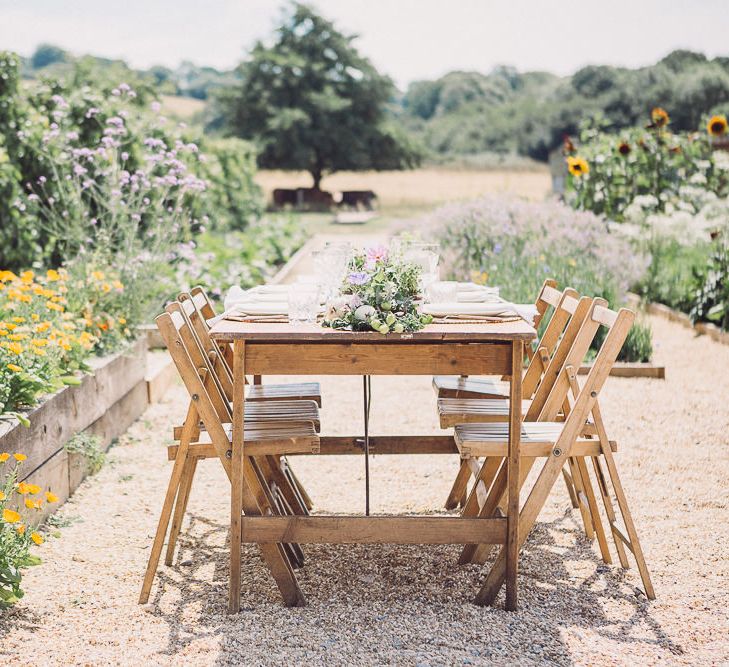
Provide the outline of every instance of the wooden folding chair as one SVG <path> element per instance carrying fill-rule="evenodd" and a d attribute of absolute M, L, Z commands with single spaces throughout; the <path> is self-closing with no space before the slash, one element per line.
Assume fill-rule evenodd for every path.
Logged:
<path fill-rule="evenodd" d="M 575 458 L 580 476 L 589 477 L 584 457 L 591 457 L 611 530 L 623 567 L 629 567 L 624 548 L 628 548 L 634 555 L 648 598 L 654 600 L 655 594 L 613 455 L 616 446 L 609 441 L 597 402 L 598 396 L 633 323 L 635 314 L 624 308 L 617 313 L 607 308 L 603 300 L 595 299 L 552 385 L 535 418 L 533 414 L 522 423 L 522 455 L 525 459 L 521 466 L 520 484 L 524 482 L 537 457 L 548 457 L 520 512 L 519 523 L 519 544 L 524 543 L 567 460 Z M 479 477 L 484 486 L 477 484 L 464 509 L 464 515 L 492 517 L 502 500 L 506 487 L 506 465 L 502 462 L 508 447 L 508 425 L 503 423 L 460 424 L 455 430 L 455 440 L 460 451 L 470 456 L 487 456 Z M 480 604 L 492 604 L 503 582 L 505 574 L 505 552 L 503 548 L 475 600 Z M 581 389 L 577 380 L 577 373 L 600 326 L 609 330 Z M 492 545 L 465 545 L 459 562 L 480 562 L 479 553 Z M 624 524 L 624 530 L 618 525 L 601 462 L 603 458 Z M 560 414 L 564 415 L 564 421 L 556 421 Z M 591 415 L 593 428 L 587 428 Z"/>
<path fill-rule="evenodd" d="M 321 391 L 319 383 L 313 382 L 278 384 L 263 384 L 260 377 L 256 376 L 252 385 L 248 386 L 246 401 L 275 400 L 313 400 L 321 408 Z M 208 321 L 217 316 L 211 301 L 202 287 L 196 285 L 189 294 L 184 293 L 179 295 L 179 301 L 191 300 L 200 318 L 200 327 L 209 330 Z M 230 369 L 232 367 L 232 353 L 229 346 L 225 346 L 222 351 Z M 200 330 L 196 325 L 196 332 Z"/>
<path fill-rule="evenodd" d="M 434 376 L 432 384 L 438 398 L 508 398 L 508 384 L 495 377 L 441 376 Z M 537 313 L 533 323 L 535 328 L 539 326 L 550 307 L 555 309 L 561 298 L 563 293 L 556 289 L 557 282 L 552 279 L 546 279 L 543 284 L 535 301 Z M 526 351 L 529 362 L 534 357 L 534 350 L 528 345 Z M 541 340 L 537 347 L 541 345 Z"/>
<path fill-rule="evenodd" d="M 210 338 L 208 329 L 189 295 L 183 295 L 184 300 L 169 305 L 166 310 L 170 313 L 177 312 L 183 317 L 190 331 L 192 345 L 190 353 L 196 365 L 204 363 L 205 358 L 213 365 L 219 390 L 232 406 L 232 373 L 219 348 Z M 295 514 L 307 514 L 312 507 L 311 500 L 296 478 L 287 461 L 278 454 L 258 463 L 261 469 L 267 471 L 266 477 L 283 509 Z M 245 414 L 246 420 L 252 423 L 265 424 L 300 422 L 311 422 L 318 433 L 320 422 L 317 404 L 313 400 L 265 401 L 253 401 L 246 407 Z M 214 451 L 207 450 L 208 456 L 198 455 L 191 458 L 182 476 L 176 499 L 174 514 L 166 551 L 165 564 L 172 565 L 174 551 L 186 510 L 190 492 L 199 459 L 216 456 Z M 180 440 L 185 427 L 179 426 L 173 429 L 174 440 Z M 294 562 L 298 565 L 303 565 L 303 554 L 298 552 Z M 170 451 L 176 452 L 177 448 L 170 447 Z M 204 432 L 204 423 L 199 427 Z"/>
<path fill-rule="evenodd" d="M 588 313 L 590 300 L 584 301 L 577 316 L 579 294 L 571 287 L 559 292 L 547 281 L 540 292 L 538 303 L 543 315 L 547 307 L 553 307 L 553 313 L 537 346 L 536 351 L 530 355 L 529 364 L 523 378 L 523 396 L 529 401 L 534 397 L 558 344 L 568 350 L 581 325 L 581 319 Z M 441 428 L 448 428 L 458 424 L 475 422 L 508 421 L 509 410 L 508 387 L 499 395 L 500 384 L 491 379 L 475 380 L 484 391 L 488 388 L 491 393 L 477 394 L 473 384 L 466 397 L 446 397 L 438 399 L 438 409 Z M 480 468 L 477 461 L 464 459 L 445 504 L 446 509 L 452 509 L 465 501 L 469 480 Z M 568 487 L 570 498 L 575 500 L 576 496 L 570 480 Z"/>
<path fill-rule="evenodd" d="M 140 594 L 140 603 L 147 603 L 177 494 L 180 511 L 185 509 L 179 493 L 189 492 L 189 483 L 198 459 L 217 456 L 230 480 L 232 449 L 231 436 L 232 412 L 230 402 L 223 389 L 225 381 L 220 374 L 222 367 L 220 355 L 211 359 L 205 354 L 179 304 L 173 305 L 155 320 L 191 399 L 178 446 L 168 452 L 174 463 Z M 246 421 L 242 487 L 243 510 L 247 515 L 282 514 L 286 509 L 282 493 L 277 494 L 268 481 L 273 478 L 284 485 L 283 475 L 278 475 L 270 458 L 289 453 L 319 452 L 319 438 L 311 421 L 256 423 Z M 304 603 L 304 598 L 293 573 L 291 557 L 297 557 L 298 545 L 262 544 L 261 551 L 287 605 L 296 606 Z M 208 438 L 201 439 L 201 421 Z"/>

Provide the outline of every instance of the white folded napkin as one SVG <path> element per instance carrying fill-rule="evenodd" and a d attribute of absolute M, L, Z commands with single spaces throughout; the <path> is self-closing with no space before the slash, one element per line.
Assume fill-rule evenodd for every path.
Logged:
<path fill-rule="evenodd" d="M 533 304 L 513 304 L 509 302 L 502 301 L 493 303 L 445 303 L 427 304 L 422 307 L 422 312 L 437 317 L 460 316 L 489 316 L 493 317 L 517 315 L 532 325 L 537 311 Z"/>
<path fill-rule="evenodd" d="M 482 289 L 484 290 L 470 290 L 462 291 L 458 290 L 457 295 L 457 299 L 459 303 L 492 303 L 503 302 L 504 300 L 491 290 Z"/>
<path fill-rule="evenodd" d="M 289 308 L 287 302 L 257 302 L 249 301 L 235 304 L 226 314 L 232 315 L 253 316 L 276 315 L 288 315 Z"/>

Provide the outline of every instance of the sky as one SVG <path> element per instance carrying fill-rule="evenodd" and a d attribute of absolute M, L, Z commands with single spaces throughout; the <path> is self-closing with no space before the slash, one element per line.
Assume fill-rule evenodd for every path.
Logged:
<path fill-rule="evenodd" d="M 585 64 L 608 64 L 634 67 L 651 64 L 675 48 L 699 50 L 710 56 L 729 55 L 729 0 L 314 0 L 309 2 L 346 33 L 360 35 L 356 46 L 383 72 L 389 74 L 402 89 L 413 80 L 432 79 L 453 70 L 489 71 L 498 64 L 508 64 L 523 70 L 545 70 L 566 76 Z M 228 70 L 241 60 L 256 40 L 269 38 L 287 4 L 279 0 L 39 0 L 0 0 L 0 47 L 29 56 L 40 42 L 54 43 L 74 53 L 120 58 L 141 69 L 156 64 L 174 67 L 184 60 Z"/>

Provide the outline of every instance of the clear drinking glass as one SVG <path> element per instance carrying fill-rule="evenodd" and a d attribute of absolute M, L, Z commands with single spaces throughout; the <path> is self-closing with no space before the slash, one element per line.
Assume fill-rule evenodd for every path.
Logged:
<path fill-rule="evenodd" d="M 288 314 L 289 322 L 293 324 L 308 323 L 315 323 L 320 309 L 320 289 L 316 286 L 302 283 L 293 285 L 288 293 Z"/>
<path fill-rule="evenodd" d="M 421 280 L 421 288 L 425 292 L 431 284 L 439 279 L 439 272 L 438 268 L 439 260 L 439 245 L 430 243 L 409 243 L 406 247 L 403 256 L 404 260 L 419 265 L 422 271 Z"/>

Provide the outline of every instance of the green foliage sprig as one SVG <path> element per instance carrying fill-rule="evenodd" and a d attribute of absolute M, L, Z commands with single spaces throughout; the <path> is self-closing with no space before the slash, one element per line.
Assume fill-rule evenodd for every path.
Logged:
<path fill-rule="evenodd" d="M 342 285 L 341 294 L 328 304 L 324 326 L 355 331 L 375 331 L 382 334 L 411 332 L 419 330 L 432 321 L 432 317 L 418 313 L 417 302 L 421 272 L 420 266 L 391 256 L 385 247 L 376 247 L 355 255 L 350 263 L 350 269 Z"/>

